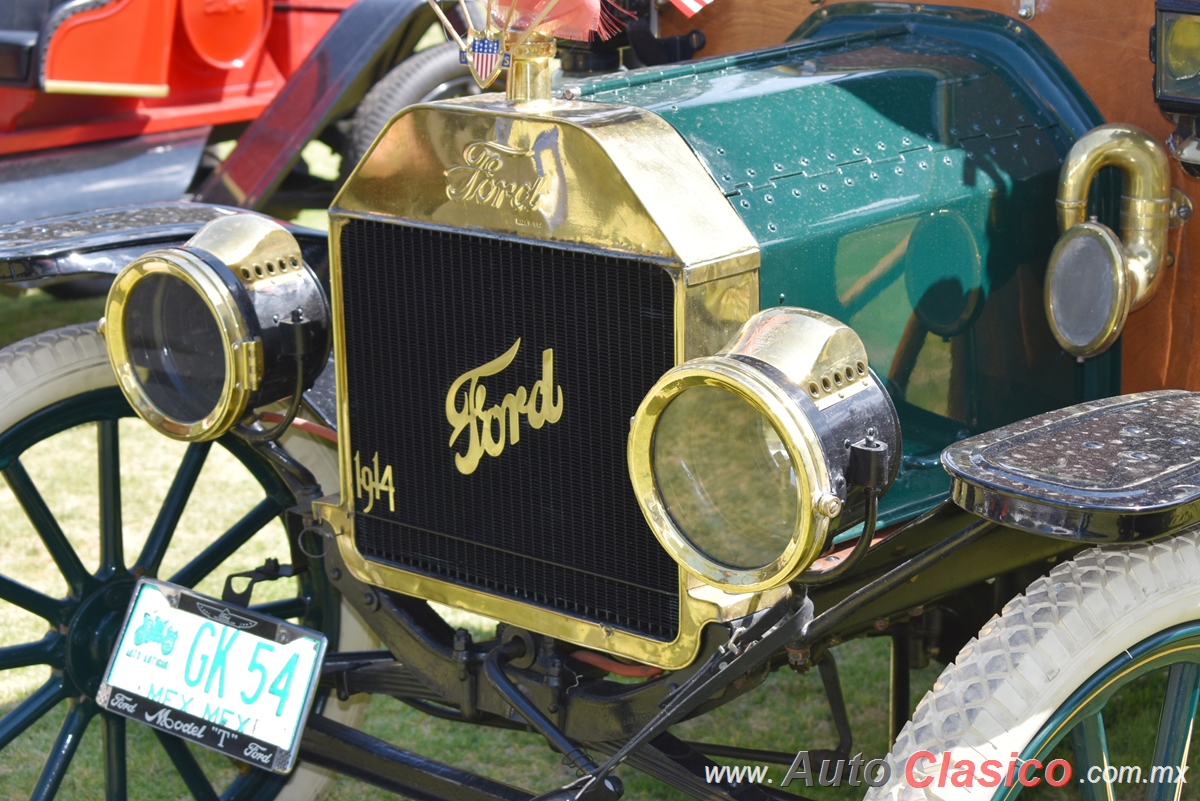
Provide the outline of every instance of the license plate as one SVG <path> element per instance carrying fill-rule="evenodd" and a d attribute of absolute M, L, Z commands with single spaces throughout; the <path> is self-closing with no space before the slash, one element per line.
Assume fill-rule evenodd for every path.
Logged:
<path fill-rule="evenodd" d="M 304 723 L 311 707 L 327 642 L 323 635 L 152 579 L 143 579 L 137 584 L 122 631 L 96 698 L 99 704 L 111 711 L 269 771 L 287 774 L 293 767 Z"/>

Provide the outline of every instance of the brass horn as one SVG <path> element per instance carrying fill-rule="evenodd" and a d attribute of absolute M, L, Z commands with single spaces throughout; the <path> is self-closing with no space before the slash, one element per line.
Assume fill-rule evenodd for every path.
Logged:
<path fill-rule="evenodd" d="M 1094 129 L 1078 139 L 1069 152 L 1060 172 L 1057 212 L 1060 237 L 1050 257 L 1045 286 L 1045 309 L 1054 335 L 1063 349 L 1079 358 L 1095 355 L 1109 348 L 1120 334 L 1129 312 L 1146 304 L 1155 292 L 1166 257 L 1170 207 L 1170 170 L 1166 150 L 1145 131 L 1133 125 L 1109 124 Z M 1123 178 L 1120 223 L 1122 238 L 1102 223 L 1087 219 L 1087 197 L 1096 172 L 1107 165 L 1119 168 Z"/>

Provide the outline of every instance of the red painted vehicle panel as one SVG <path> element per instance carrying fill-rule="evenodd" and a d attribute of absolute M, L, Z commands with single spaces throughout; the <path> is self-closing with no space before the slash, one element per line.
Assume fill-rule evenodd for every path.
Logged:
<path fill-rule="evenodd" d="M 22 17 L 19 5 L 9 21 L 0 13 L 0 23 L 38 29 L 0 31 L 0 156 L 154 133 L 244 122 L 254 119 L 283 87 L 290 75 L 353 0 L 132 0 L 74 0 L 53 4 L 47 17 L 39 20 L 33 12 Z"/>

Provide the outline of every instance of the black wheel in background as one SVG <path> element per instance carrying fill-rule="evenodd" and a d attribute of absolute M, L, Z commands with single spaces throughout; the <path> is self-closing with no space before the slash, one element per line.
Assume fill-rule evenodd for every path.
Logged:
<path fill-rule="evenodd" d="M 398 64 L 368 91 L 361 102 L 353 119 L 349 146 L 346 157 L 355 165 L 368 150 L 375 138 L 394 115 L 409 105 L 456 97 L 478 94 L 482 91 L 475 82 L 467 66 L 459 62 L 459 50 L 455 42 L 447 42 L 416 53 Z"/>
<path fill-rule="evenodd" d="M 115 276 L 105 275 L 89 275 L 58 283 L 51 284 L 41 287 L 46 293 L 59 300 L 71 300 L 101 297 L 106 296 Z"/>

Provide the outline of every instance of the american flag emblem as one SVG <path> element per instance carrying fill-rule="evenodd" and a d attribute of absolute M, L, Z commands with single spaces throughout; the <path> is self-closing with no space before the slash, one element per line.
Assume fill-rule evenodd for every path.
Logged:
<path fill-rule="evenodd" d="M 499 39 L 480 37 L 473 40 L 471 44 L 471 57 L 473 70 L 477 78 L 489 84 L 498 70 L 502 58 Z"/>
<path fill-rule="evenodd" d="M 691 17 L 712 3 L 714 0 L 671 0 L 672 4 L 687 17 Z"/>

